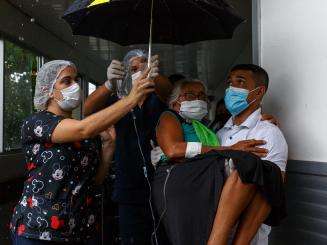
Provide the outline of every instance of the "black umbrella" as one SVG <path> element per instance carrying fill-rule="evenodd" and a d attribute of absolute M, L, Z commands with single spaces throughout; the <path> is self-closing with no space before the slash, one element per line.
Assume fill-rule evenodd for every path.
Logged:
<path fill-rule="evenodd" d="M 63 17 L 70 25 L 75 35 L 84 35 L 97 37 L 109 40 L 124 46 L 135 44 L 144 44 L 149 42 L 150 30 L 153 30 L 152 39 L 153 43 L 163 43 L 181 45 L 199 41 L 231 38 L 236 27 L 245 20 L 235 13 L 235 10 L 223 0 L 152 0 L 121 0 L 77 0 L 68 8 Z M 153 3 L 153 18 L 151 18 L 151 2 Z M 149 28 L 151 19 L 153 20 L 153 28 Z"/>

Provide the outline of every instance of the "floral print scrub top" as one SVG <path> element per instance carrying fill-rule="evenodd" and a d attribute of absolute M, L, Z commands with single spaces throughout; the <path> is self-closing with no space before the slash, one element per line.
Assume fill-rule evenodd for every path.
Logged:
<path fill-rule="evenodd" d="M 51 142 L 51 136 L 58 123 L 65 118 L 45 111 L 34 114 L 23 122 L 22 129 L 22 147 L 25 155 L 26 167 L 28 172 L 28 176 L 24 183 L 24 189 L 19 203 L 16 205 L 11 223 L 11 230 L 21 236 L 28 238 L 56 241 L 79 241 L 88 238 L 99 228 L 97 210 L 100 210 L 100 199 L 95 190 L 94 179 L 100 159 L 101 141 L 99 137 L 78 142 L 62 144 L 55 144 Z"/>

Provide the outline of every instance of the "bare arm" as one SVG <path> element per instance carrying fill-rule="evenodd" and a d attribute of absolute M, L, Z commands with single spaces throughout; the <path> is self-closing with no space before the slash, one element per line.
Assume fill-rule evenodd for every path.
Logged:
<path fill-rule="evenodd" d="M 181 159 L 185 157 L 185 155 L 187 144 L 184 140 L 182 129 L 179 121 L 172 115 L 168 113 L 164 113 L 161 118 L 157 130 L 157 139 L 158 143 L 162 150 L 168 158 L 173 159 Z M 257 145 L 262 145 L 266 143 L 261 140 L 244 140 L 246 141 L 241 141 L 229 147 L 222 146 L 218 147 L 202 146 L 201 153 L 203 154 L 208 152 L 212 150 L 240 150 L 244 151 L 251 152 L 259 156 L 265 156 L 268 150 L 261 148 L 257 147 Z"/>
<path fill-rule="evenodd" d="M 102 146 L 101 161 L 99 166 L 97 170 L 97 173 L 95 177 L 95 182 L 97 185 L 101 185 L 105 179 L 109 171 L 112 162 L 115 149 L 115 140 L 116 136 L 114 127 L 111 127 L 105 131 L 100 134 L 102 139 Z"/>
<path fill-rule="evenodd" d="M 149 70 L 143 74 L 141 78 L 135 83 L 131 92 L 127 97 L 117 102 L 113 105 L 94 114 L 80 121 L 72 119 L 65 119 L 59 123 L 52 134 L 51 139 L 53 143 L 62 143 L 78 141 L 85 139 L 94 137 L 114 124 L 136 106 L 140 99 L 145 95 L 149 93 L 153 92 L 153 83 L 146 79 L 145 78 Z"/>
<path fill-rule="evenodd" d="M 164 113 L 160 118 L 160 122 L 157 129 L 157 139 L 158 143 L 165 155 L 171 159 L 180 159 L 185 157 L 185 155 L 187 144 L 184 140 L 182 128 L 179 121 L 172 115 L 168 113 Z M 226 147 L 214 147 L 202 146 L 201 153 L 206 153 L 212 150 L 223 150 L 228 148 Z"/>
<path fill-rule="evenodd" d="M 173 159 L 184 158 L 186 149 L 186 143 L 183 136 L 182 128 L 178 120 L 168 113 L 164 113 L 161 117 L 156 133 L 157 140 L 160 147 L 165 154 L 168 158 Z"/>

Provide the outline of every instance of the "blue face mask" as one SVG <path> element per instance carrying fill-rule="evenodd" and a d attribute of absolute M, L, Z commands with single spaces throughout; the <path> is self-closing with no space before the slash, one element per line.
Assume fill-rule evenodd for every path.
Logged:
<path fill-rule="evenodd" d="M 235 116 L 239 114 L 250 106 L 249 105 L 256 101 L 254 100 L 249 104 L 247 101 L 248 94 L 258 89 L 259 87 L 251 91 L 245 90 L 247 89 L 238 88 L 231 86 L 230 87 L 226 89 L 225 95 L 224 99 L 227 110 L 233 115 L 231 116 Z"/>

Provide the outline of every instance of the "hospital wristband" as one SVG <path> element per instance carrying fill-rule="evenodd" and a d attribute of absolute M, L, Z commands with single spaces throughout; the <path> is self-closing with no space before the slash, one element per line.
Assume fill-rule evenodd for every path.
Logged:
<path fill-rule="evenodd" d="M 185 158 L 191 158 L 196 156 L 197 155 L 201 154 L 202 147 L 202 143 L 198 142 L 188 142 L 187 145 L 185 154 Z"/>

